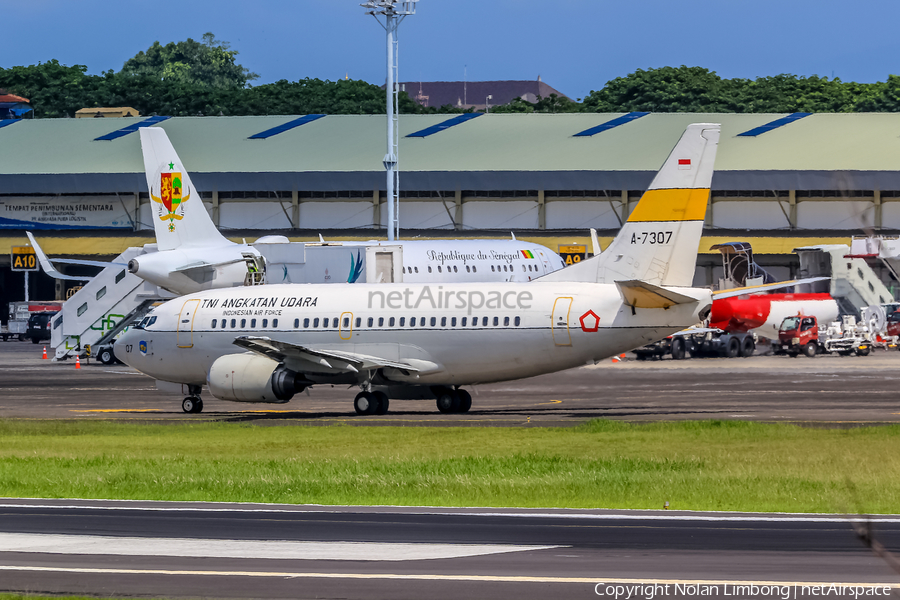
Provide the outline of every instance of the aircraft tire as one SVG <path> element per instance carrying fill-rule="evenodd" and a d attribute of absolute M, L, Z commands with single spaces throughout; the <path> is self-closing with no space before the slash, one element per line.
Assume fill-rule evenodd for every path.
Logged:
<path fill-rule="evenodd" d="M 115 360 L 112 350 L 108 349 L 103 349 L 98 355 L 98 359 L 102 364 L 106 365 L 110 365 L 114 364 Z"/>
<path fill-rule="evenodd" d="M 388 413 L 389 407 L 389 399 L 386 393 L 379 391 L 372 393 L 378 402 L 378 406 L 375 414 L 380 415 L 384 415 Z"/>
<path fill-rule="evenodd" d="M 183 401 L 182 408 L 185 413 L 200 413 L 203 407 L 201 399 L 197 397 L 192 396 L 186 397 Z"/>
<path fill-rule="evenodd" d="M 671 354 L 673 359 L 678 360 L 682 360 L 686 357 L 686 353 L 684 340 L 679 338 L 680 337 L 676 337 L 672 340 L 671 347 Z"/>
<path fill-rule="evenodd" d="M 443 392 L 437 397 L 436 404 L 439 411 L 444 414 L 450 414 L 459 412 L 460 402 L 460 397 L 459 395 L 448 390 Z"/>
<path fill-rule="evenodd" d="M 817 353 L 816 342 L 811 342 L 806 344 L 803 348 L 803 354 L 810 358 L 815 357 Z"/>
<path fill-rule="evenodd" d="M 360 392 L 354 400 L 354 408 L 357 414 L 362 415 L 372 415 L 377 412 L 379 405 L 376 397 L 371 392 Z"/>
<path fill-rule="evenodd" d="M 467 413 L 470 409 L 472 405 L 472 398 L 469 392 L 461 389 L 456 392 L 459 397 L 460 402 L 458 412 L 461 413 Z"/>

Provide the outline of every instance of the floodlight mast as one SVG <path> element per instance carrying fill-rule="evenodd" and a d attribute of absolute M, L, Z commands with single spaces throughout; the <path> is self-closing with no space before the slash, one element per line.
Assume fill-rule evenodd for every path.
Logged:
<path fill-rule="evenodd" d="M 388 241 L 394 241 L 395 237 L 399 237 L 399 173 L 398 168 L 399 149 L 398 52 L 397 31 L 400 23 L 407 16 L 415 14 L 417 0 L 371 0 L 360 5 L 382 25 L 387 35 L 387 68 L 386 91 L 387 135 L 387 152 L 383 160 L 387 176 L 386 191 L 388 211 Z M 379 17 L 384 16 L 384 23 Z"/>

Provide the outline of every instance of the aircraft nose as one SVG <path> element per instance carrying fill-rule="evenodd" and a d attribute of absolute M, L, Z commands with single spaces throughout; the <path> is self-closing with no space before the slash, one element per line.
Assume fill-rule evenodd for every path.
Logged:
<path fill-rule="evenodd" d="M 129 330 L 119 337 L 115 342 L 113 346 L 113 351 L 117 359 L 131 367 L 131 358 L 136 350 L 135 345 L 135 330 Z"/>

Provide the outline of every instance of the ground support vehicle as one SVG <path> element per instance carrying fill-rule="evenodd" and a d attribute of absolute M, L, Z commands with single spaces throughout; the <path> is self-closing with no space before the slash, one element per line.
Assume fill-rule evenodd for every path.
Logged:
<path fill-rule="evenodd" d="M 9 316 L 7 328 L 0 335 L 5 340 L 15 337 L 19 340 L 26 340 L 29 320 L 32 315 L 38 313 L 50 313 L 59 311 L 63 303 L 60 301 L 18 301 L 9 303 Z"/>
<path fill-rule="evenodd" d="M 863 324 L 857 323 L 855 317 L 851 315 L 844 315 L 841 321 L 835 321 L 829 325 L 819 342 L 825 352 L 837 353 L 843 355 L 856 354 L 860 356 L 865 356 L 869 354 L 872 347 L 868 330 Z"/>
<path fill-rule="evenodd" d="M 820 353 L 836 353 L 842 355 L 855 354 L 861 356 L 867 356 L 873 347 L 868 330 L 863 324 L 858 323 L 852 315 L 843 316 L 842 321 L 834 321 L 822 332 L 815 317 L 798 315 L 785 318 L 780 327 L 778 343 L 773 345 L 773 353 L 795 356 L 803 355 L 813 357 Z"/>
<path fill-rule="evenodd" d="M 25 339 L 29 339 L 33 344 L 37 344 L 43 341 L 49 341 L 51 337 L 51 319 L 57 312 L 39 312 L 31 314 L 28 320 L 25 334 L 24 335 Z"/>
<path fill-rule="evenodd" d="M 731 333 L 718 329 L 700 328 L 686 330 L 655 343 L 633 350 L 639 360 L 646 360 L 652 358 L 661 358 L 670 353 L 674 359 L 678 360 L 690 357 L 747 357 L 754 354 L 756 347 L 756 336 L 752 333 Z"/>
<path fill-rule="evenodd" d="M 773 345 L 773 354 L 785 354 L 795 357 L 801 354 L 809 357 L 813 357 L 824 349 L 820 348 L 818 323 L 816 317 L 804 316 L 792 316 L 784 319 L 779 329 L 778 336 L 778 343 Z"/>

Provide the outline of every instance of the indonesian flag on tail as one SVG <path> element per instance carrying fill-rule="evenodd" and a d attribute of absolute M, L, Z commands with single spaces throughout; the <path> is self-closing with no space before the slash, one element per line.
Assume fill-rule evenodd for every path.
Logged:
<path fill-rule="evenodd" d="M 691 170 L 691 158 L 683 158 L 678 160 L 678 170 Z"/>

